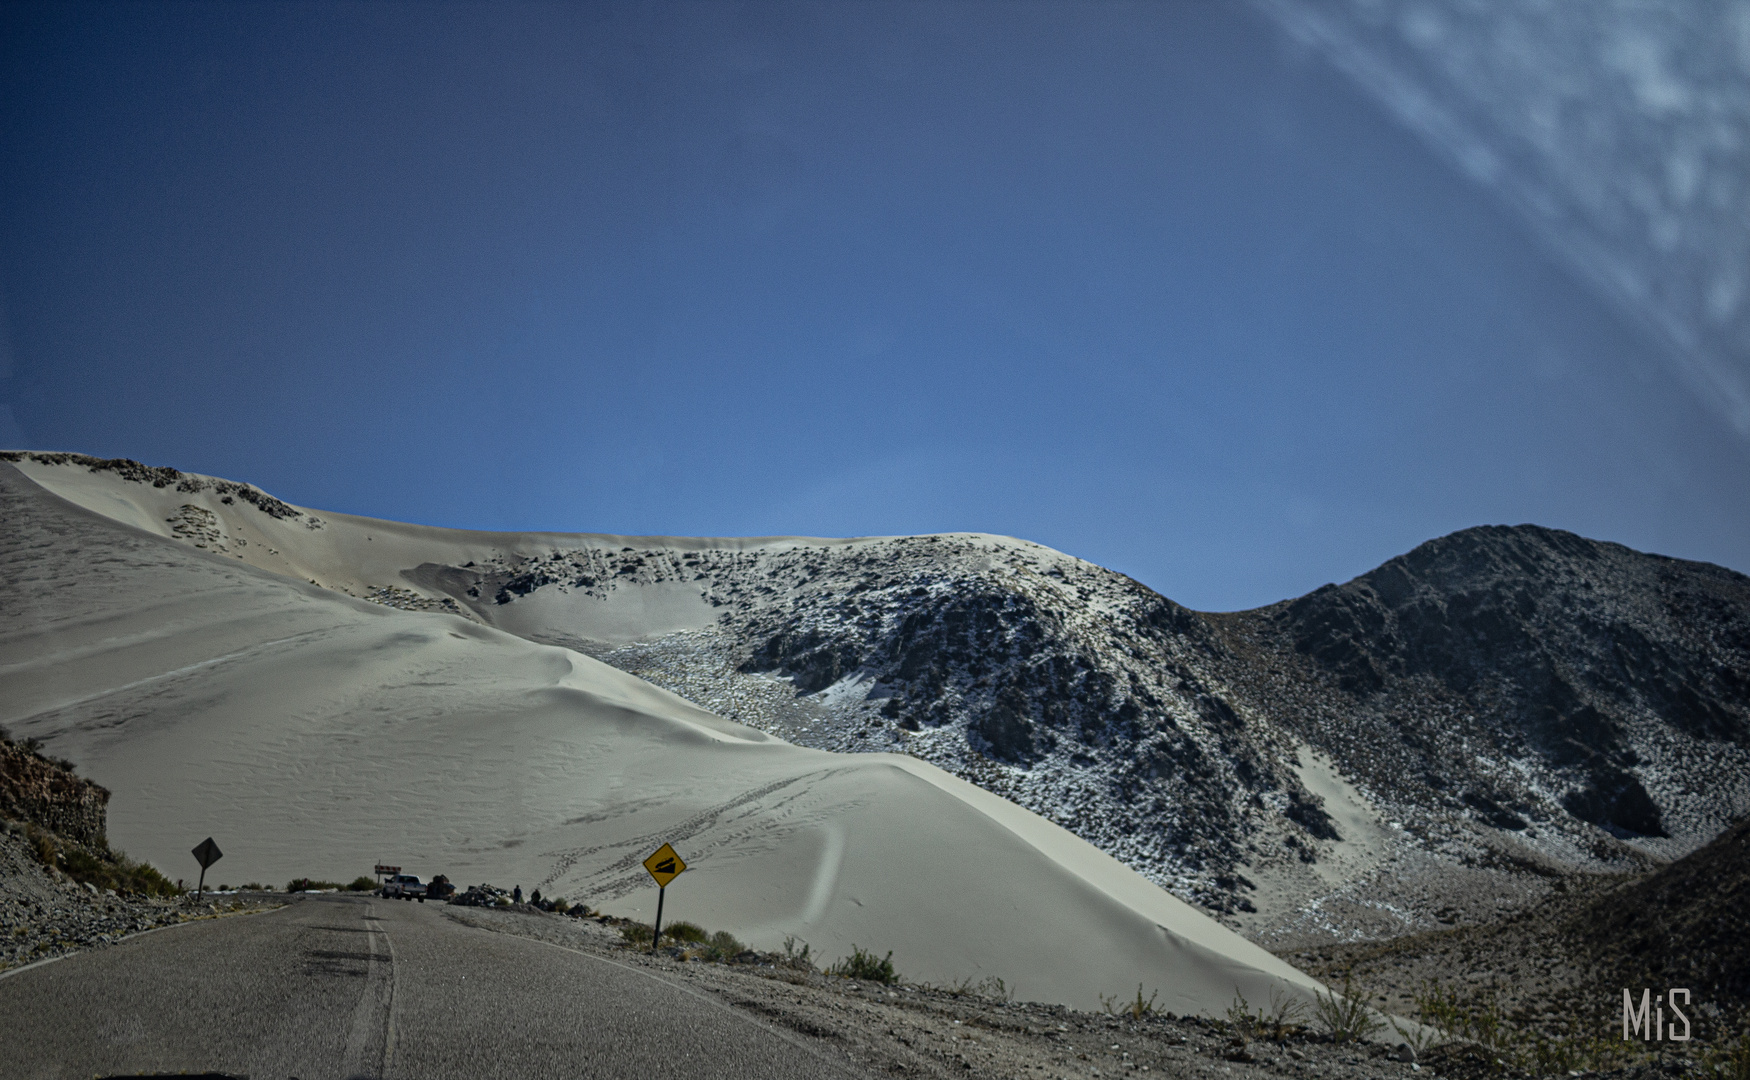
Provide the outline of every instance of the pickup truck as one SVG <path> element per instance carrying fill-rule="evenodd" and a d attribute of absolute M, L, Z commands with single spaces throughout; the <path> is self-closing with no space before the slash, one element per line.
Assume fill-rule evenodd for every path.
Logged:
<path fill-rule="evenodd" d="M 393 874 L 385 881 L 380 894 L 386 898 L 399 898 L 407 900 L 419 899 L 423 902 L 427 887 L 418 876 L 407 874 Z"/>

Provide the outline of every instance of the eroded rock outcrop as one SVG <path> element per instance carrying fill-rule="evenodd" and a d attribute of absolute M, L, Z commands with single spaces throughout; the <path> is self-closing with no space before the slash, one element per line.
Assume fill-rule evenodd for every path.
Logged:
<path fill-rule="evenodd" d="M 31 746 L 0 738 L 0 812 L 9 818 L 29 822 L 88 846 L 102 848 L 106 846 L 106 809 L 110 791 L 76 775 L 69 766 L 38 754 Z"/>

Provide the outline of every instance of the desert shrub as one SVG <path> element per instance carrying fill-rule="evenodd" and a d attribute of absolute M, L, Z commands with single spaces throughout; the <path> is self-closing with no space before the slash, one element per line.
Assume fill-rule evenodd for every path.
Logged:
<path fill-rule="evenodd" d="M 345 887 L 347 891 L 360 892 L 374 891 L 377 887 L 376 881 L 371 877 L 361 875 L 357 877 Z"/>
<path fill-rule="evenodd" d="M 1308 1010 L 1305 1002 L 1276 988 L 1272 988 L 1270 1009 L 1268 1013 L 1259 1013 L 1266 1020 L 1266 1036 L 1277 1042 L 1284 1041 L 1291 1035 L 1303 1030 Z"/>
<path fill-rule="evenodd" d="M 1384 1022 L 1375 1017 L 1366 1004 L 1366 993 L 1354 987 L 1350 974 L 1345 972 L 1341 994 L 1331 991 L 1315 996 L 1312 1008 L 1314 1019 L 1334 1041 L 1339 1043 L 1365 1040 L 1385 1028 Z"/>
<path fill-rule="evenodd" d="M 814 967 L 809 944 L 792 936 L 787 936 L 782 945 L 786 965 L 793 968 L 812 971 Z"/>
<path fill-rule="evenodd" d="M 728 931 L 718 931 L 711 934 L 705 943 L 704 958 L 711 961 L 725 962 L 745 951 L 747 947 Z"/>
<path fill-rule="evenodd" d="M 56 867 L 59 850 L 53 835 L 41 829 L 34 824 L 28 824 L 26 828 L 26 840 L 33 854 L 42 865 L 52 868 Z"/>
<path fill-rule="evenodd" d="M 113 887 L 119 892 L 127 892 L 158 896 L 177 896 L 180 891 L 175 884 L 150 864 L 129 859 L 124 852 L 112 849 L 110 853 L 113 859 L 113 872 L 116 883 Z"/>
<path fill-rule="evenodd" d="M 1423 1024 L 1437 1029 L 1449 1038 L 1473 1043 L 1491 1049 L 1500 1048 L 1506 1035 L 1507 1028 L 1497 1001 L 1492 995 L 1473 1000 L 1465 1000 L 1454 990 L 1427 982 L 1414 996 L 1419 1018 Z"/>
<path fill-rule="evenodd" d="M 145 895 L 170 896 L 178 894 L 175 885 L 149 864 L 135 862 L 120 851 L 94 852 L 83 848 L 70 846 L 52 855 L 53 861 L 74 880 L 97 888 Z M 54 841 L 49 840 L 48 845 L 52 850 Z"/>
<path fill-rule="evenodd" d="M 694 944 L 705 943 L 708 938 L 707 932 L 701 927 L 694 923 L 686 921 L 676 921 L 663 928 L 663 937 L 673 941 Z"/>
<path fill-rule="evenodd" d="M 313 879 L 306 877 L 300 877 L 289 882 L 285 891 L 290 892 L 299 892 L 313 890 L 334 890 L 339 891 L 345 888 L 340 883 Z"/>
<path fill-rule="evenodd" d="M 1253 1014 L 1249 1003 L 1242 993 L 1236 991 L 1234 1000 L 1228 1007 L 1221 1022 L 1228 1032 L 1242 1039 L 1251 1039 L 1266 1022 L 1262 1009 Z"/>
<path fill-rule="evenodd" d="M 943 992 L 956 996 L 977 996 L 1005 1002 L 1013 1000 L 1013 991 L 1002 978 L 992 975 L 976 979 L 969 977 L 959 979 L 944 985 L 936 984 L 924 984 L 926 988 Z"/>
<path fill-rule="evenodd" d="M 889 984 L 899 981 L 899 977 L 891 961 L 891 949 L 884 958 L 877 959 L 873 951 L 867 951 L 853 943 L 853 954 L 843 958 L 827 969 L 827 974 L 866 981 Z"/>
<path fill-rule="evenodd" d="M 653 932 L 649 925 L 636 922 L 623 923 L 619 928 L 621 935 L 626 942 L 636 945 L 647 945 L 652 942 Z"/>
<path fill-rule="evenodd" d="M 1156 1003 L 1158 996 L 1158 990 L 1151 992 L 1146 1001 L 1142 995 L 1142 984 L 1139 982 L 1134 1000 L 1120 1003 L 1118 995 L 1099 995 L 1103 1010 L 1113 1016 L 1128 1016 L 1134 1019 L 1140 1019 L 1158 1013 Z"/>
<path fill-rule="evenodd" d="M 1280 1042 L 1303 1029 L 1307 1011 L 1306 1003 L 1272 986 L 1269 1008 L 1253 1007 L 1242 994 L 1236 990 L 1235 998 L 1226 1011 L 1223 1024 L 1233 1034 L 1242 1039 L 1267 1039 Z"/>
<path fill-rule="evenodd" d="M 572 906 L 567 900 L 561 897 L 553 901 L 553 906 L 552 910 L 556 913 L 563 914 L 567 913 L 571 910 Z"/>
<path fill-rule="evenodd" d="M 1419 1059 L 1432 1047 L 1446 1043 L 1447 1039 L 1444 1033 L 1426 1024 L 1413 1025 L 1408 1030 L 1395 1019 L 1390 1020 L 1391 1025 L 1401 1041 L 1410 1046 Z"/>
<path fill-rule="evenodd" d="M 250 882 L 239 887 L 244 891 L 262 891 L 266 888 L 259 882 Z"/>

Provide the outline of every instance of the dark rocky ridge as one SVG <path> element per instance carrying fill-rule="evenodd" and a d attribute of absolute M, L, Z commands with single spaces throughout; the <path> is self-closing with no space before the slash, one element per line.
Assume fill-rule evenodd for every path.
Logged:
<path fill-rule="evenodd" d="M 32 839 L 18 822 L 0 822 L 0 971 L 109 945 L 140 932 L 227 913 L 262 909 L 264 898 L 231 899 L 224 908 L 208 894 L 204 899 L 191 893 L 178 897 L 146 897 L 138 894 L 124 895 L 77 883 L 66 874 L 41 864 Z"/>
<path fill-rule="evenodd" d="M 1519 833 L 1564 813 L 1621 837 L 1670 835 L 1665 816 L 1673 810 L 1703 819 L 1685 823 L 1684 833 L 1704 839 L 1742 806 L 1684 806 L 1683 796 L 1719 772 L 1707 751 L 1750 747 L 1750 578 L 1712 565 L 1669 559 L 1536 526 L 1472 528 L 1425 544 L 1348 583 L 1256 611 L 1210 617 L 1243 663 L 1228 667 L 1240 683 L 1258 684 L 1244 668 L 1285 670 L 1321 692 L 1282 698 L 1278 715 L 1309 740 L 1357 764 L 1362 775 L 1411 793 L 1419 801 L 1466 809 L 1477 821 Z M 1505 769 L 1452 769 L 1453 761 L 1489 757 L 1538 763 L 1538 776 L 1560 785 L 1555 791 Z M 1355 752 L 1359 741 L 1371 742 L 1372 754 Z"/>

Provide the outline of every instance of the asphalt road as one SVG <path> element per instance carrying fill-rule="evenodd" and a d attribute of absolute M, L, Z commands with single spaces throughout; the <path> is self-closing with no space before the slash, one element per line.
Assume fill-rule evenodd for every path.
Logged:
<path fill-rule="evenodd" d="M 200 922 L 154 932 L 0 979 L 0 1076 L 60 1078 L 213 1071 L 263 1080 L 340 1080 L 351 1077 L 489 1080 L 505 1078 L 758 1078 L 768 1080 L 862 1076 L 847 1064 L 712 999 L 651 973 L 534 941 L 465 926 L 444 917 L 438 905 L 337 897 L 308 897 L 276 912 Z"/>

